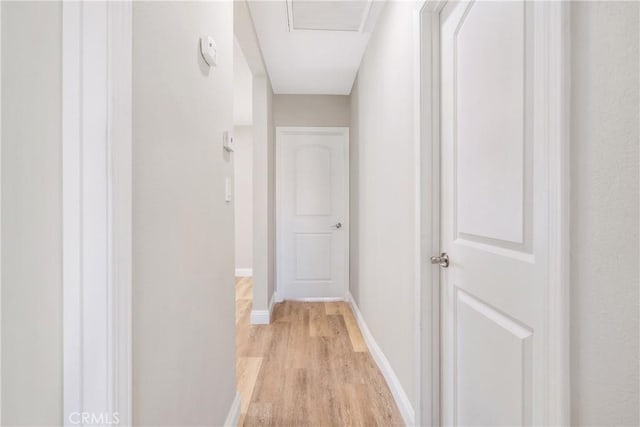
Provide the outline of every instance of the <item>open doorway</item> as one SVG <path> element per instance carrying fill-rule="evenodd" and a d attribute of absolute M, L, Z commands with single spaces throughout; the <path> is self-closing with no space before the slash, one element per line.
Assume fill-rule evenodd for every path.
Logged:
<path fill-rule="evenodd" d="M 236 300 L 244 301 L 237 309 L 237 316 L 243 314 L 246 308 L 248 317 L 251 310 L 251 304 L 253 292 L 250 285 L 253 273 L 253 155 L 252 73 L 236 38 L 234 39 L 234 101 L 233 162 L 234 204 L 235 268 L 236 284 L 244 286 L 241 295 L 236 294 Z"/>
<path fill-rule="evenodd" d="M 253 304 L 253 159 L 253 75 L 237 39 L 234 38 L 234 138 L 233 146 L 234 150 L 233 161 L 234 204 L 235 268 L 236 339 L 236 381 L 241 400 L 240 420 L 239 425 L 243 425 L 243 419 L 246 415 L 253 388 L 262 361 L 262 357 L 248 357 L 245 349 L 250 339 L 251 331 L 251 315 Z"/>
<path fill-rule="evenodd" d="M 253 159 L 253 133 L 252 94 L 252 74 L 237 40 L 234 40 L 234 152 L 233 159 L 235 203 L 234 207 L 235 233 L 235 267 L 236 277 L 243 278 L 250 278 L 253 274 L 253 171 L 252 165 Z"/>

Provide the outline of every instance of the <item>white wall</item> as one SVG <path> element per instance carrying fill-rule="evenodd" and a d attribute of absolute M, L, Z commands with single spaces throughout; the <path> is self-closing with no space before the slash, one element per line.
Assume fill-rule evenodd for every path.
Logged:
<path fill-rule="evenodd" d="M 639 353 L 638 349 L 639 257 L 639 101 L 639 4 L 635 2 L 574 2 L 571 6 L 572 50 L 571 235 L 571 303 L 572 425 L 639 425 Z"/>
<path fill-rule="evenodd" d="M 351 274 L 350 281 L 351 291 L 375 339 L 386 356 L 415 408 L 416 402 L 415 390 L 417 374 L 415 370 L 414 295 L 414 237 L 417 232 L 414 226 L 415 155 L 414 150 L 414 51 L 413 14 L 415 6 L 412 2 L 388 2 L 382 12 L 363 59 L 351 96 L 351 142 L 350 147 L 351 199 L 351 248 L 350 252 Z"/>
<path fill-rule="evenodd" d="M 274 95 L 273 102 L 273 118 L 275 126 L 311 126 L 346 127 L 350 126 L 350 97 L 342 95 Z"/>
<path fill-rule="evenodd" d="M 273 117 L 273 89 L 269 77 L 266 76 L 266 101 L 267 112 L 266 117 L 268 154 L 267 159 L 267 173 L 266 175 L 268 204 L 267 215 L 267 233 L 268 251 L 267 255 L 268 267 L 267 298 L 270 302 L 276 290 L 276 282 L 277 278 L 276 273 L 276 201 L 275 186 L 276 168 L 275 127 Z"/>
<path fill-rule="evenodd" d="M 237 0 L 233 2 L 234 8 L 234 30 L 237 40 L 253 76 L 252 87 L 253 155 L 253 235 L 253 310 L 266 310 L 274 293 L 276 276 L 275 267 L 275 129 L 273 125 L 272 99 L 273 91 L 264 65 L 264 61 L 246 0 Z"/>
<path fill-rule="evenodd" d="M 235 149 L 233 154 L 234 182 L 234 190 L 235 248 L 235 260 L 236 274 L 245 275 L 252 271 L 253 263 L 253 131 L 252 127 L 253 119 L 253 75 L 245 57 L 237 37 L 234 37 L 234 135 Z M 234 5 L 234 16 L 236 7 L 238 6 Z"/>
<path fill-rule="evenodd" d="M 252 114 L 253 110 L 252 97 L 252 83 L 253 75 L 237 39 L 234 36 L 234 124 L 237 126 L 250 126 L 252 123 Z"/>
<path fill-rule="evenodd" d="M 135 425 L 222 425 L 236 392 L 235 375 L 234 256 L 233 204 L 224 202 L 224 179 L 233 175 L 232 161 L 222 148 L 222 131 L 233 129 L 233 2 L 135 2 L 133 13 L 133 373 L 133 416 Z M 210 70 L 204 63 L 199 52 L 199 37 L 205 34 L 211 35 L 217 40 L 218 66 Z"/>
<path fill-rule="evenodd" d="M 235 239 L 235 269 L 252 269 L 253 265 L 253 130 L 251 126 L 236 126 L 234 132 L 234 139 L 235 147 L 233 155 L 234 171 L 234 191 Z"/>
<path fill-rule="evenodd" d="M 60 425 L 62 421 L 62 225 L 61 152 L 62 30 L 61 3 L 19 2 L 2 2 L 2 161 L 2 425 Z"/>
<path fill-rule="evenodd" d="M 254 105 L 253 114 L 253 207 L 254 225 L 253 230 L 254 236 L 253 259 L 253 310 L 267 310 L 275 288 L 275 139 L 272 111 L 272 103 L 273 93 L 268 76 L 254 76 L 253 83 L 253 101 Z"/>
<path fill-rule="evenodd" d="M 234 32 L 238 45 L 241 49 L 248 66 L 254 76 L 266 75 L 266 71 L 259 42 L 257 37 L 248 5 L 246 0 L 236 0 L 233 2 L 234 10 Z"/>

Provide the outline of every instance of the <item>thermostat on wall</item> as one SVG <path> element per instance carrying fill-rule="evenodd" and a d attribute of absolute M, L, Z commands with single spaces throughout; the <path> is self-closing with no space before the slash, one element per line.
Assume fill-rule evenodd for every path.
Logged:
<path fill-rule="evenodd" d="M 200 40 L 200 47 L 202 56 L 206 63 L 211 67 L 215 67 L 217 64 L 217 47 L 215 41 L 212 36 L 203 36 Z"/>

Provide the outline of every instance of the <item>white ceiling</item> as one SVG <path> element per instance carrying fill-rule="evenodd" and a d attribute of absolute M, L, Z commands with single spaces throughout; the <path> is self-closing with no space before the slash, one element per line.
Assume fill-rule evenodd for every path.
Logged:
<path fill-rule="evenodd" d="M 234 125 L 239 126 L 247 126 L 252 125 L 252 73 L 243 52 L 240 47 L 237 39 L 234 36 L 234 109 Z"/>
<path fill-rule="evenodd" d="M 349 94 L 376 20 L 383 5 L 383 1 L 363 0 L 320 1 L 316 0 L 279 0 L 269 1 L 251 0 L 248 4 L 271 83 L 275 94 L 322 94 L 345 95 Z"/>

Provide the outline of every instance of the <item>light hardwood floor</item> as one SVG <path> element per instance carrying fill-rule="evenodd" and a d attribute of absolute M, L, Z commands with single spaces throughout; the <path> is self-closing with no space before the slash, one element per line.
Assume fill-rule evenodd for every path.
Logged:
<path fill-rule="evenodd" d="M 402 419 L 383 376 L 369 353 L 348 303 L 317 303 L 285 302 L 276 304 L 271 325 L 249 325 L 252 300 L 252 283 L 250 278 L 238 278 L 236 284 L 237 370 L 238 387 L 242 398 L 242 411 L 239 426 L 389 426 L 403 425 Z"/>

